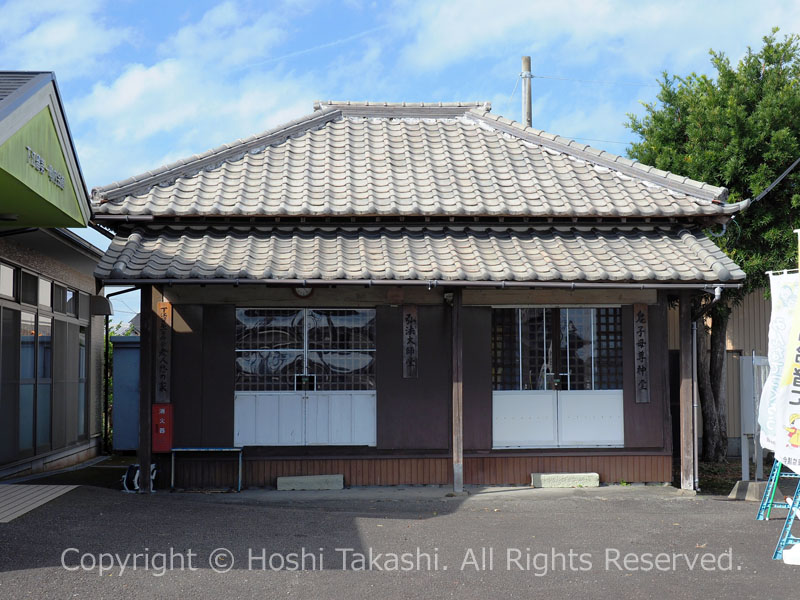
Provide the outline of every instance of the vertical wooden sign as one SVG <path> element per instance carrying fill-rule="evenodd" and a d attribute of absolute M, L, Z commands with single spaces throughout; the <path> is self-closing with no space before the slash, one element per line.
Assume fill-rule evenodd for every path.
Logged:
<path fill-rule="evenodd" d="M 418 320 L 417 307 L 413 305 L 407 305 L 403 307 L 402 331 L 403 339 L 403 378 L 417 378 L 418 352 Z"/>
<path fill-rule="evenodd" d="M 634 328 L 633 326 L 634 338 L 634 360 L 636 395 L 636 403 L 650 403 L 649 355 L 649 338 L 648 315 L 648 308 L 646 304 L 634 304 L 633 308 Z"/>
<path fill-rule="evenodd" d="M 158 302 L 157 307 L 156 340 L 155 383 L 155 403 L 170 403 L 171 366 L 172 313 L 171 302 Z"/>

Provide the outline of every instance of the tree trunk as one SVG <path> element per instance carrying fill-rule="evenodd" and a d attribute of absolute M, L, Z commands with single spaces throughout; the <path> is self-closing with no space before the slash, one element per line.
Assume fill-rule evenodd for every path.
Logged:
<path fill-rule="evenodd" d="M 710 462 L 723 462 L 727 455 L 727 408 L 726 385 L 726 332 L 730 309 L 726 306 L 715 306 L 712 315 L 711 335 L 709 335 L 702 318 L 697 321 L 697 372 L 700 401 L 703 420 L 703 442 L 702 455 L 704 460 Z"/>
<path fill-rule="evenodd" d="M 730 311 L 728 306 L 717 306 L 713 312 L 711 334 L 710 377 L 717 411 L 719 436 L 718 449 L 719 454 L 715 461 L 722 461 L 726 459 L 728 442 L 727 433 L 727 400 L 726 377 L 727 357 L 726 352 L 727 338 L 726 334 Z"/>

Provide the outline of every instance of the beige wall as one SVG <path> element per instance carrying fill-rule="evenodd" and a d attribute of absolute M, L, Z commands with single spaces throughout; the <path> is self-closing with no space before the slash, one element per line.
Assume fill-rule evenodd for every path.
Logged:
<path fill-rule="evenodd" d="M 8 238 L 0 238 L 0 256 L 8 261 L 21 265 L 46 277 L 54 279 L 61 283 L 91 294 L 95 294 L 96 286 L 94 278 L 76 270 L 66 265 L 55 256 L 49 256 L 22 243 L 10 237 Z"/>
<path fill-rule="evenodd" d="M 741 304 L 734 308 L 729 322 L 727 334 L 727 350 L 739 350 L 744 354 L 750 354 L 754 349 L 757 355 L 767 356 L 768 331 L 771 312 L 771 304 L 769 299 L 765 298 L 765 290 L 760 289 L 745 297 Z"/>

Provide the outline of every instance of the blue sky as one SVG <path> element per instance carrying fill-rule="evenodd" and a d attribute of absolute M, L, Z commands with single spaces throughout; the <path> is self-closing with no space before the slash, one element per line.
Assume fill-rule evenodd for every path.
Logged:
<path fill-rule="evenodd" d="M 495 113 L 520 120 L 520 90 L 517 84 L 521 55 L 533 56 L 533 126 L 623 155 L 632 137 L 624 125 L 627 113 L 642 114 L 641 102 L 654 102 L 660 73 L 711 72 L 708 52 L 712 47 L 738 61 L 749 45 L 756 48 L 774 25 L 783 33 L 800 32 L 800 11 L 795 1 L 582 1 L 428 0 L 323 2 L 311 0 L 148 1 L 54 0 L 0 0 L 0 69 L 55 70 L 88 187 L 103 185 L 262 131 L 311 112 L 313 100 L 432 101 L 491 101 Z M 88 234 L 89 240 L 104 248 L 104 237 Z"/>

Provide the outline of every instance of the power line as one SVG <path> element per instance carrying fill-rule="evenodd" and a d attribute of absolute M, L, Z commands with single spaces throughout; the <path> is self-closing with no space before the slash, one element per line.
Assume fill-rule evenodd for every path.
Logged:
<path fill-rule="evenodd" d="M 575 140 L 589 141 L 598 142 L 615 144 L 626 145 L 631 142 L 616 141 L 600 139 L 592 138 L 575 137 L 567 136 L 562 136 Z"/>
<path fill-rule="evenodd" d="M 570 78 L 554 76 L 540 75 L 532 75 L 533 78 L 573 82 L 592 84 L 625 86 L 638 87 L 660 87 L 660 84 L 639 82 L 625 82 L 602 80 L 590 80 Z"/>
<path fill-rule="evenodd" d="M 754 203 L 759 201 L 766 195 L 786 177 L 800 162 L 800 156 L 776 179 L 763 191 L 753 200 L 753 204 Z"/>

